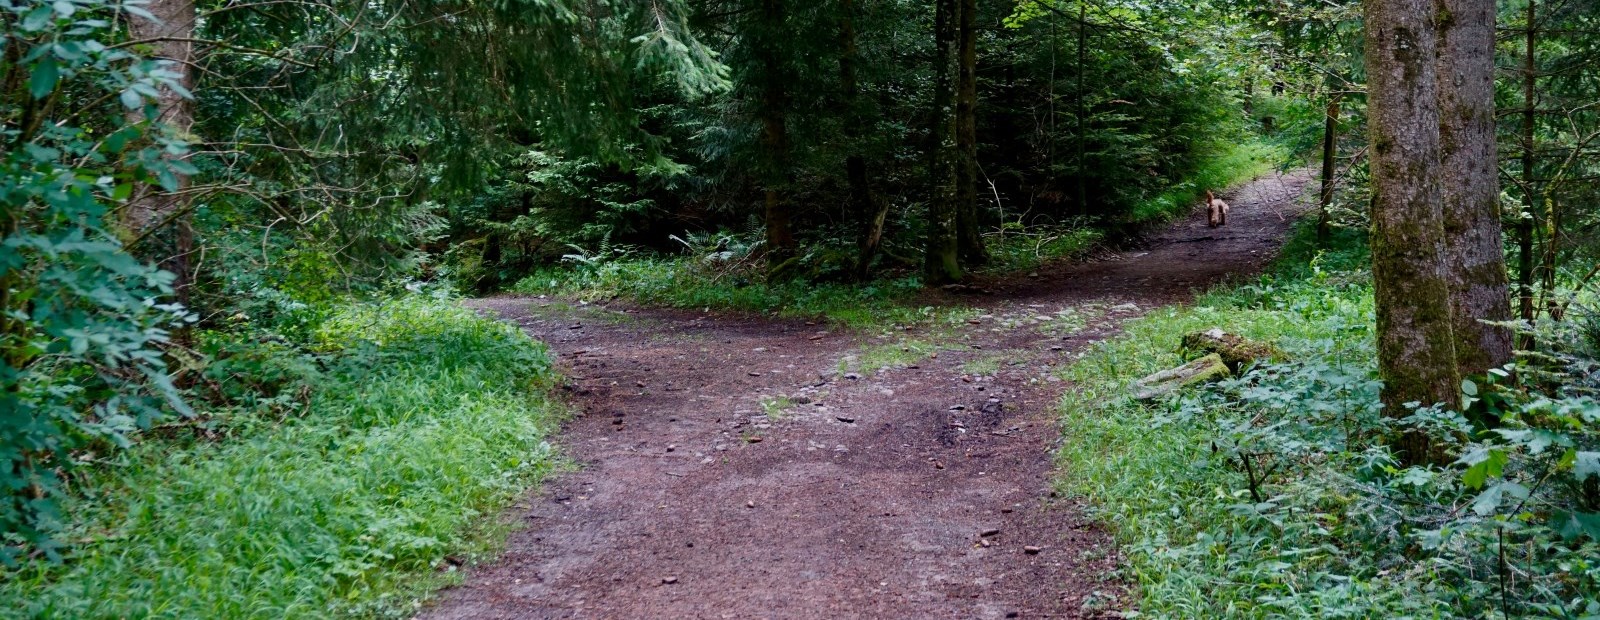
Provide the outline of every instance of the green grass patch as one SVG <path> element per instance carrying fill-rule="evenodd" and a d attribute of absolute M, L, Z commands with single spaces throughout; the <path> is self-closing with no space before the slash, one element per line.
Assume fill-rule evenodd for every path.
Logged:
<path fill-rule="evenodd" d="M 921 290 L 920 280 L 912 276 L 863 284 L 791 282 L 769 283 L 756 280 L 753 276 L 718 272 L 691 258 L 653 257 L 629 257 L 596 264 L 550 267 L 523 278 L 510 288 L 513 292 L 531 295 L 548 294 L 595 300 L 621 297 L 641 303 L 680 308 L 699 308 L 773 314 L 786 317 L 820 318 L 858 327 L 920 322 L 931 312 L 907 303 Z"/>
<path fill-rule="evenodd" d="M 781 420 L 795 405 L 794 401 L 785 396 L 780 396 L 776 397 L 761 397 L 760 404 L 763 411 L 769 420 L 776 421 Z"/>
<path fill-rule="evenodd" d="M 1256 141 L 1242 143 L 1226 142 L 1215 145 L 1214 150 L 1202 159 L 1194 172 L 1162 193 L 1135 206 L 1128 215 L 1128 222 L 1138 224 L 1165 221 L 1186 214 L 1208 189 L 1221 190 L 1271 172 L 1288 159 L 1289 152 L 1282 146 L 1266 142 Z"/>
<path fill-rule="evenodd" d="M 470 557 L 493 549 L 509 526 L 494 517 L 512 500 L 552 469 L 555 458 L 544 439 L 564 410 L 546 395 L 554 380 L 546 350 L 514 327 L 481 318 L 451 302 L 416 297 L 400 301 L 345 307 L 321 325 L 314 337 L 326 363 L 306 408 L 284 419 L 234 420 L 222 440 L 147 439 L 119 457 L 122 461 L 88 468 L 65 507 L 70 519 L 64 538 L 74 543 L 62 565 L 37 564 L 7 576 L 0 588 L 0 616 L 40 618 L 244 618 L 409 617 L 431 590 L 456 578 L 450 558 Z"/>
<path fill-rule="evenodd" d="M 997 234 L 986 236 L 987 248 L 990 252 L 991 262 L 983 268 L 983 272 L 1001 274 L 1031 271 L 1053 261 L 1077 258 L 1086 254 L 1102 241 L 1104 236 L 1103 231 L 1079 226 L 1041 227 L 1028 227 L 1016 222 L 1007 222 Z"/>
<path fill-rule="evenodd" d="M 1062 373 L 1077 389 L 1059 403 L 1064 439 L 1059 455 L 1061 491 L 1087 500 L 1088 512 L 1113 533 L 1123 554 L 1123 577 L 1135 587 L 1134 616 L 1156 618 L 1580 618 L 1600 613 L 1600 535 L 1578 531 L 1585 495 L 1544 481 L 1568 475 L 1551 441 L 1596 450 L 1600 405 L 1589 399 L 1524 394 L 1482 381 L 1470 392 L 1496 404 L 1496 431 L 1473 426 L 1460 414 L 1430 410 L 1412 416 L 1465 462 L 1409 469 L 1396 464 L 1384 442 L 1402 427 L 1380 410 L 1374 360 L 1374 312 L 1369 276 L 1358 268 L 1367 254 L 1356 231 L 1340 232 L 1336 252 L 1314 253 L 1309 226 L 1301 226 L 1276 269 L 1256 282 L 1215 290 L 1188 306 L 1158 310 L 1126 326 L 1123 336 L 1100 344 Z M 1177 351 L 1182 335 L 1213 327 L 1276 344 L 1292 358 L 1152 404 L 1135 401 L 1127 388 L 1133 380 L 1182 363 Z M 1492 472 L 1472 484 L 1466 459 L 1486 462 L 1498 453 Z M 1498 576 L 1503 565 L 1515 572 L 1515 587 L 1505 592 Z"/>
<path fill-rule="evenodd" d="M 988 355 L 973 359 L 962 364 L 961 369 L 963 373 L 972 375 L 987 376 L 995 375 L 999 371 L 1001 364 L 1008 358 L 998 355 Z"/>

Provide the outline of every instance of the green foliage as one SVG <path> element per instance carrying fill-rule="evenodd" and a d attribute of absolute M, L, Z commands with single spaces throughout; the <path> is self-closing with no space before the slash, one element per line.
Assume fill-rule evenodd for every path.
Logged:
<path fill-rule="evenodd" d="M 572 268 L 550 268 L 528 275 L 512 287 L 511 291 L 526 295 L 566 294 L 589 300 L 623 297 L 637 302 L 683 308 L 699 308 L 776 314 L 782 316 L 812 318 L 821 317 L 857 326 L 916 321 L 921 315 L 918 310 L 899 303 L 920 291 L 920 282 L 914 276 L 864 285 L 799 282 L 767 283 L 747 276 L 723 275 L 706 269 L 698 258 L 630 258 L 621 260 L 597 261 Z"/>
<path fill-rule="evenodd" d="M 103 455 L 79 477 L 67 508 L 65 537 L 75 542 L 62 565 L 37 564 L 8 575 L 0 586 L 0 617 L 320 618 L 338 615 L 409 617 L 427 591 L 448 581 L 461 554 L 487 549 L 505 526 L 491 516 L 552 467 L 552 449 L 543 441 L 563 409 L 545 395 L 554 380 L 546 350 L 511 326 L 476 316 L 453 301 L 414 295 L 390 302 L 341 305 L 316 326 L 308 343 L 258 342 L 265 334 L 216 333 L 202 337 L 202 347 L 220 359 L 206 367 L 206 382 L 224 386 L 221 394 L 198 388 L 196 423 L 162 430 L 121 454 Z"/>
<path fill-rule="evenodd" d="M 920 282 L 911 276 L 859 285 L 798 279 L 770 282 L 758 253 L 760 244 L 736 235 L 723 234 L 679 239 L 690 253 L 677 257 L 662 257 L 638 253 L 629 248 L 605 245 L 600 252 L 568 254 L 564 265 L 537 270 L 510 287 L 513 292 L 530 295 L 571 295 L 587 301 L 622 297 L 637 302 L 683 308 L 697 308 L 767 313 L 806 318 L 822 317 L 852 325 L 882 325 L 897 322 L 916 322 L 928 313 L 903 303 L 919 292 Z M 804 269 L 818 261 L 815 253 L 799 257 L 796 262 Z"/>
<path fill-rule="evenodd" d="M 114 214 L 137 188 L 153 183 L 171 190 L 192 167 L 175 158 L 188 152 L 184 141 L 151 122 L 158 87 L 178 88 L 166 66 L 104 43 L 116 36 L 116 22 L 144 12 L 139 6 L 93 0 L 50 2 L 26 0 L 1 4 L 0 76 L 8 76 L 0 88 L 0 247 L 0 453 L 0 564 L 15 565 L 19 552 L 56 556 L 61 476 L 78 464 L 73 452 L 89 448 L 107 450 L 128 445 L 130 433 L 150 426 L 167 408 L 184 413 L 158 348 L 186 315 L 181 307 L 166 302 L 173 276 L 127 254 Z"/>
<path fill-rule="evenodd" d="M 1200 157 L 1195 169 L 1181 180 L 1153 197 L 1139 202 L 1128 215 L 1129 222 L 1140 223 L 1164 221 L 1187 213 L 1206 191 L 1229 187 L 1255 178 L 1272 171 L 1287 159 L 1287 152 L 1280 147 L 1263 142 L 1217 143 L 1207 154 Z"/>
<path fill-rule="evenodd" d="M 1027 226 L 1019 221 L 1003 223 L 998 232 L 985 238 L 992 259 L 986 270 L 1000 273 L 1021 272 L 1034 269 L 1052 260 L 1072 259 L 1080 257 L 1095 247 L 1103 237 L 1103 233 L 1097 229 L 1084 226 Z"/>
<path fill-rule="evenodd" d="M 1593 560 L 1600 548 L 1588 464 L 1600 443 L 1600 408 L 1585 397 L 1548 396 L 1514 388 L 1501 376 L 1464 385 L 1470 416 L 1424 408 L 1399 421 L 1382 414 L 1373 364 L 1373 312 L 1369 281 L 1363 272 L 1326 269 L 1330 265 L 1360 265 L 1364 249 L 1356 243 L 1308 261 L 1308 227 L 1304 226 L 1278 272 L 1254 284 L 1212 292 L 1191 307 L 1160 311 L 1130 326 L 1125 337 L 1099 346 L 1066 373 L 1082 392 L 1063 401 L 1065 489 L 1090 498 L 1094 515 L 1111 526 L 1128 553 L 1127 569 L 1139 585 L 1139 614 L 1155 617 L 1587 617 L 1600 611 L 1600 573 Z M 1215 326 L 1280 345 L 1294 361 L 1258 367 L 1230 380 L 1153 405 L 1140 405 L 1126 394 L 1128 381 L 1178 363 L 1175 347 L 1184 333 Z M 1384 439 L 1405 429 L 1421 429 L 1462 457 L 1447 467 L 1399 468 Z"/>

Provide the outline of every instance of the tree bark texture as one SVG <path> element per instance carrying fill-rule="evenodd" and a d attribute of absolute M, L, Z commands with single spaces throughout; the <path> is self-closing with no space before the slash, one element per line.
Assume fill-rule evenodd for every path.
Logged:
<path fill-rule="evenodd" d="M 959 44 L 955 115 L 956 166 L 956 189 L 955 193 L 957 232 L 960 259 L 968 265 L 982 265 L 989 259 L 979 228 L 977 205 L 977 156 L 976 111 L 977 99 L 976 78 L 977 0 L 959 0 L 958 20 Z"/>
<path fill-rule="evenodd" d="M 179 174 L 177 191 L 169 192 L 153 184 L 139 189 L 123 210 L 122 224 L 132 238 L 149 237 L 163 242 L 146 245 L 154 250 L 144 253 L 155 257 L 163 268 L 177 275 L 174 285 L 175 295 L 181 303 L 187 303 L 189 286 L 193 278 L 190 256 L 194 248 L 193 232 L 187 212 L 189 199 L 182 192 L 189 184 L 188 176 Z M 129 37 L 135 41 L 147 41 L 150 58 L 172 61 L 164 68 L 180 76 L 175 80 L 187 90 L 193 91 L 195 54 L 192 42 L 197 15 L 193 0 L 155 0 L 144 7 L 155 20 L 129 14 Z M 193 103 L 173 89 L 162 86 L 158 91 L 153 122 L 178 136 L 189 136 L 193 124 Z M 143 109 L 127 113 L 129 123 L 141 123 L 147 120 Z M 151 229 L 171 226 L 170 233 Z M 152 127 L 152 132 L 162 130 Z"/>
<path fill-rule="evenodd" d="M 1377 314 L 1378 363 L 1384 385 L 1381 396 L 1389 417 L 1408 417 L 1407 403 L 1435 404 L 1456 402 L 1460 380 L 1456 365 L 1449 283 L 1444 263 L 1446 257 L 1438 169 L 1440 154 L 1436 56 L 1438 43 L 1431 0 L 1366 0 L 1365 5 L 1365 61 L 1368 78 L 1372 184 L 1372 254 Z M 1425 434 L 1406 433 L 1396 439 L 1396 452 L 1408 463 L 1428 462 L 1436 457 Z"/>
<path fill-rule="evenodd" d="M 1323 142 L 1317 230 L 1318 246 L 1327 246 L 1331 235 L 1331 219 L 1330 210 L 1335 187 L 1334 183 L 1337 172 L 1337 143 L 1338 121 L 1340 114 L 1340 94 L 1331 94 L 1326 106 Z"/>
<path fill-rule="evenodd" d="M 850 122 L 845 123 L 845 132 L 851 146 L 845 159 L 846 176 L 849 187 L 850 211 L 859 224 L 858 253 L 855 276 L 859 280 L 866 280 L 870 274 L 871 264 L 877 254 L 881 241 L 889 203 L 880 200 L 873 192 L 866 159 L 861 152 L 862 126 L 870 121 L 864 111 L 856 69 L 859 61 L 859 50 L 854 22 L 854 0 L 840 0 L 840 81 Z"/>
<path fill-rule="evenodd" d="M 1438 69 L 1440 156 L 1439 177 L 1446 252 L 1446 276 L 1449 282 L 1458 372 L 1473 376 L 1512 361 L 1513 333 L 1508 327 L 1490 325 L 1485 321 L 1506 322 L 1512 318 L 1499 203 L 1499 186 L 1494 99 L 1494 59 L 1496 8 L 1495 0 L 1436 0 L 1439 34 Z"/>
<path fill-rule="evenodd" d="M 1521 116 L 1521 174 L 1526 211 L 1519 215 L 1517 229 L 1519 251 L 1518 278 L 1519 313 L 1522 320 L 1531 324 L 1536 317 L 1533 288 L 1535 258 L 1534 253 L 1535 214 L 1539 204 L 1535 181 L 1536 150 L 1535 139 L 1537 70 L 1536 59 L 1536 33 L 1537 1 L 1529 0 L 1526 10 L 1525 46 L 1522 70 L 1523 84 L 1523 108 Z M 1530 334 L 1520 344 L 1521 348 L 1530 350 L 1535 346 Z"/>
<path fill-rule="evenodd" d="M 762 0 L 761 33 L 757 51 L 763 68 L 762 109 L 760 114 L 762 124 L 761 143 L 765 158 L 764 218 L 766 226 L 766 242 L 770 265 L 779 266 L 793 254 L 796 243 L 791 226 L 790 203 L 784 194 L 789 188 L 789 144 L 786 113 L 787 97 L 785 81 L 780 60 L 783 51 L 778 49 L 779 35 L 785 27 L 785 8 L 783 0 Z"/>
<path fill-rule="evenodd" d="M 959 281 L 963 275 L 959 262 L 954 218 L 951 149 L 947 144 L 953 118 L 952 109 L 951 68 L 955 35 L 955 14 L 957 0 L 935 0 L 935 76 L 928 136 L 929 188 L 927 244 L 925 250 L 924 270 L 926 283 L 932 285 Z"/>

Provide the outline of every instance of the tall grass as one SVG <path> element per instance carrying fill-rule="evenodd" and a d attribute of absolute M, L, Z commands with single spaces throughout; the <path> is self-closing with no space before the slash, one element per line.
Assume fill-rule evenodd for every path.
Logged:
<path fill-rule="evenodd" d="M 922 290 L 918 277 L 906 276 L 860 284 L 823 282 L 760 282 L 753 275 L 736 273 L 724 275 L 704 269 L 695 257 L 628 257 L 595 264 L 549 268 L 523 278 L 510 289 L 515 293 L 568 295 L 587 300 L 621 297 L 640 303 L 680 308 L 699 308 L 773 314 L 786 317 L 820 318 L 860 327 L 919 321 L 931 311 L 908 303 Z"/>
<path fill-rule="evenodd" d="M 1358 233 L 1340 231 L 1341 250 L 1312 257 L 1310 226 L 1301 226 L 1277 270 L 1255 283 L 1219 289 L 1187 306 L 1160 310 L 1130 324 L 1121 337 L 1101 344 L 1063 374 L 1077 389 L 1059 403 L 1064 439 L 1059 455 L 1061 491 L 1086 499 L 1091 514 L 1112 531 L 1124 553 L 1125 579 L 1136 587 L 1135 616 L 1158 618 L 1293 618 L 1596 617 L 1600 610 L 1600 539 L 1556 531 L 1545 523 L 1567 508 L 1553 484 L 1534 502 L 1500 501 L 1499 491 L 1467 483 L 1466 463 L 1406 468 L 1395 464 L 1382 440 L 1400 427 L 1381 412 L 1375 368 L 1373 299 Z M 1458 455 L 1497 450 L 1505 457 L 1505 489 L 1540 489 L 1531 479 L 1560 473 L 1536 466 L 1553 451 L 1519 447 L 1505 438 L 1537 436 L 1594 449 L 1595 429 L 1561 417 L 1562 431 L 1536 426 L 1561 411 L 1598 409 L 1586 399 L 1560 400 L 1495 390 L 1504 437 L 1486 430 L 1464 445 L 1466 420 L 1457 414 L 1418 412 L 1414 419 L 1453 420 L 1434 440 L 1454 436 Z M 1128 383 L 1181 362 L 1177 349 L 1184 334 L 1214 327 L 1276 344 L 1292 358 L 1153 404 L 1131 398 Z"/>
<path fill-rule="evenodd" d="M 415 299 L 345 308 L 323 324 L 314 337 L 331 361 L 305 411 L 290 419 L 255 421 L 222 441 L 145 441 L 126 454 L 126 462 L 97 466 L 78 483 L 67 510 L 74 547 L 62 566 L 37 565 L 9 576 L 0 587 L 0 616 L 26 618 L 322 618 L 336 615 L 407 616 L 429 590 L 449 580 L 456 557 L 488 549 L 505 527 L 491 517 L 552 467 L 552 448 L 543 440 L 563 409 L 545 394 L 553 379 L 545 349 L 514 328 L 485 319 L 445 301 Z"/>

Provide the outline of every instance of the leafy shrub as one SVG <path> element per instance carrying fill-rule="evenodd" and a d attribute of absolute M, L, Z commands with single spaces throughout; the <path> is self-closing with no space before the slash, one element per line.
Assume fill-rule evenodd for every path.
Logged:
<path fill-rule="evenodd" d="M 255 397 L 216 400 L 233 409 L 221 441 L 172 441 L 149 437 L 119 456 L 84 470 L 64 507 L 69 518 L 63 537 L 73 542 L 62 565 L 30 565 L 0 581 L 0 617 L 322 618 L 340 614 L 410 616 L 417 598 L 453 575 L 447 557 L 481 550 L 506 528 L 490 517 L 552 466 L 552 449 L 543 441 L 562 408 L 545 395 L 554 380 L 546 350 L 512 326 L 479 317 L 447 300 L 414 295 L 391 302 L 342 305 L 314 330 L 311 353 L 279 344 L 224 339 L 206 346 L 231 354 L 206 370 L 253 375 L 237 379 Z M 195 398 L 201 421 L 221 414 L 208 399 Z M 273 390 L 293 395 L 294 407 L 275 404 Z"/>
<path fill-rule="evenodd" d="M 176 188 L 177 176 L 194 170 L 175 157 L 187 153 L 186 143 L 150 121 L 158 88 L 165 86 L 186 94 L 163 64 L 105 44 L 138 6 L 94 0 L 55 2 L 24 0 L 0 5 L 7 53 L 0 60 L 0 73 L 9 76 L 0 87 L 0 140 L 8 146 L 0 156 L 0 363 L 0 565 L 14 566 L 22 554 L 56 555 L 61 475 L 75 467 L 74 451 L 91 447 L 104 450 L 127 446 L 129 433 L 147 427 L 167 409 L 184 412 L 158 348 L 184 317 L 183 308 L 161 301 L 171 292 L 172 275 L 132 258 L 124 247 L 115 212 L 140 187 Z M 145 119 L 129 123 L 124 114 L 142 111 Z"/>
<path fill-rule="evenodd" d="M 1382 413 L 1375 376 L 1370 288 L 1364 273 L 1324 271 L 1322 263 L 1349 264 L 1365 250 L 1353 248 L 1302 268 L 1289 267 L 1257 283 L 1207 294 L 1195 307 L 1159 312 L 1129 327 L 1127 337 L 1100 346 L 1067 373 L 1087 395 L 1064 400 L 1066 489 L 1090 498 L 1093 511 L 1127 547 L 1128 567 L 1139 587 L 1139 614 L 1154 617 L 1528 617 L 1573 618 L 1600 614 L 1600 529 L 1588 488 L 1600 475 L 1600 406 L 1585 397 L 1544 394 L 1514 387 L 1502 373 L 1463 385 L 1473 418 L 1424 406 L 1399 421 Z M 1258 367 L 1240 376 L 1162 403 L 1140 406 L 1122 391 L 1129 380 L 1174 364 L 1180 334 L 1217 325 L 1256 338 L 1275 340 L 1295 361 Z M 1399 468 L 1382 440 L 1404 428 L 1423 428 L 1462 457 L 1449 466 Z"/>

